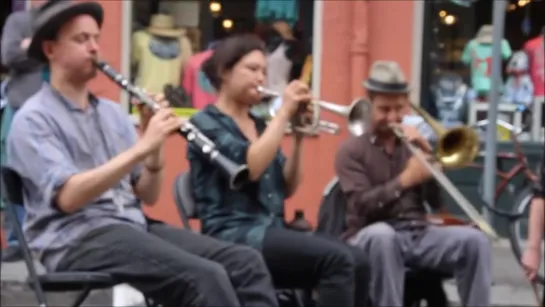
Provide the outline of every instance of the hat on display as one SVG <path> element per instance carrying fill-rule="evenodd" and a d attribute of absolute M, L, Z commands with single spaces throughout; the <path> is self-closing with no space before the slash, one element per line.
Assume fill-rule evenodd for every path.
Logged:
<path fill-rule="evenodd" d="M 149 26 L 146 30 L 151 34 L 164 37 L 179 37 L 184 34 L 185 30 L 181 28 L 177 28 L 175 25 L 174 19 L 172 16 L 164 14 L 156 14 L 151 17 Z"/>
<path fill-rule="evenodd" d="M 483 25 L 479 30 L 476 35 L 475 39 L 478 43 L 485 44 L 492 44 L 493 40 L 493 29 L 492 25 Z"/>
<path fill-rule="evenodd" d="M 47 62 L 47 58 L 43 52 L 43 42 L 54 39 L 61 27 L 67 22 L 76 16 L 85 15 L 90 15 L 97 23 L 101 27 L 102 25 L 104 13 L 101 5 L 95 2 L 88 2 L 64 0 L 57 0 L 48 2 L 39 8 L 35 16 L 33 27 L 34 33 L 30 44 L 27 51 L 29 57 L 33 58 L 42 62 Z"/>
<path fill-rule="evenodd" d="M 372 66 L 369 73 L 369 78 L 363 82 L 362 86 L 369 91 L 377 93 L 396 94 L 404 94 L 410 91 L 409 85 L 398 63 L 393 61 L 375 61 Z"/>

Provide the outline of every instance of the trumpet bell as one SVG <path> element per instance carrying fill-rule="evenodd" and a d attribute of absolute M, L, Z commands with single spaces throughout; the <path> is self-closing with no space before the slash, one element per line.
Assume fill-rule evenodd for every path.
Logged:
<path fill-rule="evenodd" d="M 444 132 L 444 134 L 439 137 L 437 142 L 436 153 L 438 159 L 445 168 L 453 169 L 458 168 L 465 167 L 475 159 L 479 151 L 479 140 L 477 134 L 470 128 L 465 126 L 450 129 Z"/>

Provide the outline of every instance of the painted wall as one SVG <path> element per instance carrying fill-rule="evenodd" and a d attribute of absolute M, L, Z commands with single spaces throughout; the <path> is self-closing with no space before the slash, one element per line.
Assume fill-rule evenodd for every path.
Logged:
<path fill-rule="evenodd" d="M 323 1 L 323 40 L 321 66 L 321 98 L 341 104 L 348 104 L 355 98 L 364 94 L 361 82 L 366 76 L 371 62 L 375 60 L 397 60 L 405 71 L 407 77 L 411 76 L 413 8 L 413 1 L 338 1 Z M 326 135 L 306 140 L 304 146 L 304 182 L 296 195 L 287 201 L 286 213 L 288 218 L 292 217 L 294 209 L 303 209 L 311 222 L 315 223 L 324 187 L 334 177 L 333 162 L 336 150 L 347 135 L 345 130 L 341 135 L 336 136 Z M 160 219 L 175 225 L 181 225 L 172 198 L 172 187 L 176 174 L 189 169 L 185 158 L 186 144 L 180 137 L 173 136 L 166 143 L 166 167 L 165 182 L 159 203 L 154 207 L 146 210 L 151 217 Z M 104 29 L 101 40 L 102 56 L 115 67 L 121 67 L 121 24 L 122 18 L 121 1 L 100 0 L 105 9 L 105 18 Z M 119 99 L 119 88 L 101 75 L 93 82 L 91 87 L 95 92 L 112 99 Z M 286 138 L 283 143 L 283 148 L 286 154 L 291 153 L 291 138 Z M 331 114 L 324 114 L 324 119 L 344 123 L 343 119 Z"/>

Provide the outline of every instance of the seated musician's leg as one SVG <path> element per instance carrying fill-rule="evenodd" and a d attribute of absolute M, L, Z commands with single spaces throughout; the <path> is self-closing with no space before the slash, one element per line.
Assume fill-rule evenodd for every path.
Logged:
<path fill-rule="evenodd" d="M 413 265 L 425 268 L 435 269 L 448 272 L 453 272 L 457 282 L 460 296 L 464 306 L 490 306 L 490 294 L 492 283 L 491 244 L 485 234 L 480 231 L 470 227 L 457 226 L 443 227 L 430 226 L 423 234 L 419 242 L 410 249 L 411 255 L 408 259 Z"/>
<path fill-rule="evenodd" d="M 160 223 L 150 224 L 150 232 L 168 242 L 181 248 L 190 253 L 213 261 L 220 264 L 224 267 L 237 294 L 242 306 L 261 307 L 272 307 L 278 305 L 274 288 L 271 281 L 270 275 L 260 253 L 256 250 L 250 247 L 220 241 L 210 237 L 196 234 L 190 231 L 172 227 L 168 225 Z M 228 306 L 227 303 L 221 306 Z"/>
<path fill-rule="evenodd" d="M 405 271 L 404 261 L 401 248 L 396 237 L 396 232 L 392 227 L 383 222 L 370 225 L 361 230 L 348 241 L 351 245 L 359 247 L 366 253 L 369 258 L 369 285 L 370 297 L 374 305 L 379 306 L 403 306 L 403 298 Z"/>
<path fill-rule="evenodd" d="M 146 295 L 161 303 L 164 307 L 209 306 L 241 306 L 225 270 L 220 264 L 192 254 L 149 233 L 128 225 L 113 225 L 94 230 L 83 238 L 78 245 L 71 248 L 63 258 L 58 267 L 58 271 L 93 271 L 111 273 L 117 280 L 129 284 Z"/>
<path fill-rule="evenodd" d="M 312 289 L 317 285 L 319 295 L 317 306 L 321 307 L 338 306 L 349 307 L 354 306 L 354 295 L 355 291 L 354 280 L 355 268 L 353 255 L 346 244 L 307 233 L 284 229 L 274 228 L 267 231 L 263 245 L 263 256 L 271 274 L 275 285 L 281 288 L 301 288 Z"/>

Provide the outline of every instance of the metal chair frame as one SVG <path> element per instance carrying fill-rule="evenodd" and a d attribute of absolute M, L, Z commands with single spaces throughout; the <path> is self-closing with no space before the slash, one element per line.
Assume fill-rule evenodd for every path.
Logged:
<path fill-rule="evenodd" d="M 89 295 L 92 290 L 111 288 L 121 283 L 108 273 L 90 272 L 55 272 L 42 274 L 38 274 L 30 249 L 25 239 L 21 224 L 16 216 L 15 206 L 24 206 L 24 189 L 21 178 L 17 172 L 7 167 L 1 167 L 2 194 L 5 198 L 6 212 L 13 221 L 15 228 L 16 236 L 20 245 L 28 272 L 27 283 L 35 293 L 39 307 L 48 307 L 46 292 L 59 292 L 80 291 L 71 306 L 75 307 L 79 307 Z M 145 302 L 147 307 L 159 307 L 160 305 L 146 297 Z"/>

